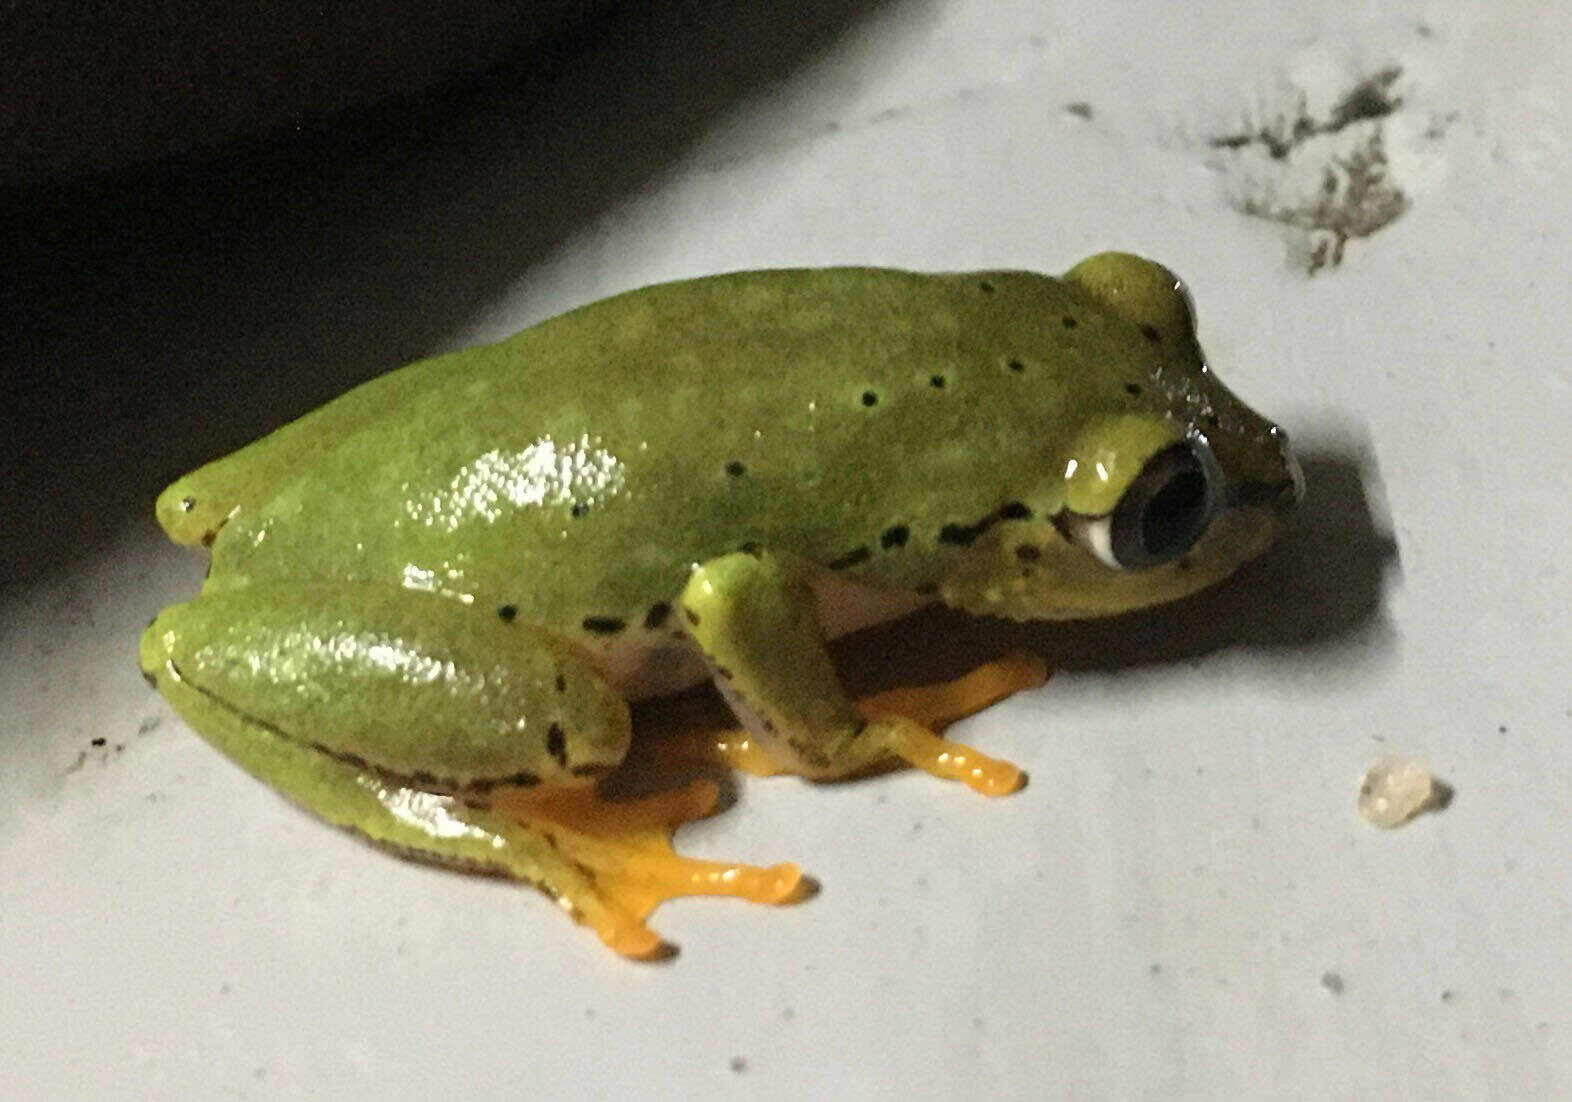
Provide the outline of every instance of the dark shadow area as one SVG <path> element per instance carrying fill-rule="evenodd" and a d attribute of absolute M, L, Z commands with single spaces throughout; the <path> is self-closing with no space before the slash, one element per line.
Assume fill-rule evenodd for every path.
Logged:
<path fill-rule="evenodd" d="M 896 624 L 875 627 L 843 642 L 836 655 L 849 689 L 857 695 L 899 684 L 929 683 L 954 678 L 1011 648 L 1024 648 L 1045 656 L 1050 669 L 1110 670 L 1187 661 L 1230 648 L 1291 653 L 1348 649 L 1358 663 L 1371 663 L 1396 646 L 1383 613 L 1383 595 L 1391 575 L 1399 570 L 1397 546 L 1366 490 L 1369 459 L 1350 451 L 1301 450 L 1308 491 L 1293 524 L 1273 548 L 1218 586 L 1173 604 L 1102 620 L 1018 624 L 972 617 L 948 610 L 927 610 Z"/>
<path fill-rule="evenodd" d="M 0 514 L 0 585 L 14 585 L 90 553 L 128 520 L 151 517 L 152 498 L 172 478 L 255 438 L 375 374 L 436 351 L 449 333 L 597 215 L 657 177 L 735 105 L 787 76 L 889 0 L 815 0 L 787 5 L 741 5 L 714 0 L 691 0 L 603 19 L 483 75 L 416 101 L 378 107 L 296 135 L 85 181 L 0 194 L 7 271 L 0 278 L 0 360 L 7 383 L 0 423 L 7 460 L 4 514 Z"/>

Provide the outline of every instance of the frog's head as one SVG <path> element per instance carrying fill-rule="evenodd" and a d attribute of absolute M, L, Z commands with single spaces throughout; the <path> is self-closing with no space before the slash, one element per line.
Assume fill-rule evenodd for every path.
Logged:
<path fill-rule="evenodd" d="M 1193 307 L 1183 283 L 1164 267 L 1130 254 L 1106 253 L 1084 260 L 1063 277 L 1066 285 L 1109 318 L 1111 349 L 1136 349 L 1105 372 L 1094 372 L 1076 395 L 1077 408 L 1024 509 L 1005 514 L 971 549 L 942 589 L 947 601 L 978 612 L 1031 620 L 1106 615 L 1173 600 L 1201 589 L 1225 577 L 1271 544 L 1303 492 L 1303 478 L 1282 430 L 1242 403 L 1209 371 L 1195 337 Z"/>

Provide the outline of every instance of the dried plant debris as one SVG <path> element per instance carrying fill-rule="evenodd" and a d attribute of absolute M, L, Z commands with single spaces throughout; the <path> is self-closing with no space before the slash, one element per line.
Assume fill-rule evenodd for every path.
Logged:
<path fill-rule="evenodd" d="M 1323 169 L 1319 194 L 1283 206 L 1273 202 L 1271 196 L 1260 200 L 1245 198 L 1236 207 L 1243 213 L 1288 225 L 1311 235 L 1303 262 L 1308 274 L 1341 264 L 1348 240 L 1369 236 L 1393 222 L 1407 210 L 1409 202 L 1403 191 L 1390 181 L 1381 132 L 1377 131 L 1346 157 L 1333 158 Z"/>
<path fill-rule="evenodd" d="M 1364 819 L 1377 827 L 1392 829 L 1402 825 L 1422 812 L 1444 808 L 1452 801 L 1453 788 L 1431 774 L 1420 761 L 1387 755 L 1377 760 L 1366 773 L 1359 788 L 1358 809 Z"/>
<path fill-rule="evenodd" d="M 1390 66 L 1357 83 L 1333 105 L 1325 121 L 1317 121 L 1308 115 L 1308 95 L 1298 91 L 1294 110 L 1280 112 L 1254 130 L 1213 137 L 1208 144 L 1217 149 L 1241 149 L 1258 143 L 1273 160 L 1286 160 L 1296 148 L 1317 135 L 1338 133 L 1356 122 L 1381 119 L 1395 112 L 1404 102 L 1394 89 L 1402 73 L 1401 66 Z"/>
<path fill-rule="evenodd" d="M 1383 122 L 1404 105 L 1397 86 L 1404 70 L 1393 64 L 1355 82 L 1334 101 L 1321 118 L 1309 109 L 1309 95 L 1303 90 L 1295 91 L 1293 105 L 1241 130 L 1211 137 L 1207 145 L 1231 158 L 1230 175 L 1240 183 L 1229 200 L 1242 214 L 1284 225 L 1296 231 L 1296 260 L 1310 274 L 1341 264 L 1348 240 L 1368 237 L 1395 221 L 1408 209 L 1410 200 L 1390 175 Z"/>

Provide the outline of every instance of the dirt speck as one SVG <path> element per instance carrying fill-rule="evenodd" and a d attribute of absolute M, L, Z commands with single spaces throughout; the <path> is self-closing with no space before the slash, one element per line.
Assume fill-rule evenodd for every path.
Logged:
<path fill-rule="evenodd" d="M 1320 979 L 1320 986 L 1334 996 L 1343 994 L 1345 987 L 1345 981 L 1339 972 L 1329 970 L 1323 973 Z"/>
<path fill-rule="evenodd" d="M 1414 760 L 1388 755 L 1379 759 L 1368 769 L 1360 784 L 1357 804 L 1360 814 L 1371 824 L 1384 829 L 1391 829 L 1402 825 L 1423 812 L 1442 809 L 1450 803 L 1454 794 L 1452 787 L 1434 776 L 1423 764 Z"/>
<path fill-rule="evenodd" d="M 729 1064 L 729 1068 L 733 1073 L 740 1074 L 747 1072 L 749 1066 L 746 1058 L 740 1055 L 731 1057 Z"/>

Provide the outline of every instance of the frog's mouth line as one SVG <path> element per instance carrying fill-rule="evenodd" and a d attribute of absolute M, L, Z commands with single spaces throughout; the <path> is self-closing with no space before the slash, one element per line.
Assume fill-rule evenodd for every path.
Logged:
<path fill-rule="evenodd" d="M 1304 490 L 1303 477 L 1291 477 L 1275 481 L 1249 481 L 1230 485 L 1225 492 L 1224 506 L 1228 508 L 1269 508 L 1285 513 L 1302 499 Z"/>

